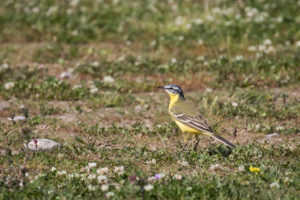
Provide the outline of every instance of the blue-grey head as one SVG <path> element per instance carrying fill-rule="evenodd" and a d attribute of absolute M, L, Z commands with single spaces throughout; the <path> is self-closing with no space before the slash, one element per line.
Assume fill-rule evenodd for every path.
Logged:
<path fill-rule="evenodd" d="M 170 85 L 161 86 L 157 88 L 163 89 L 167 92 L 168 92 L 170 96 L 173 95 L 180 95 L 178 96 L 184 100 L 185 100 L 185 99 L 183 91 L 180 86 L 179 86 L 175 84 L 168 84 Z"/>

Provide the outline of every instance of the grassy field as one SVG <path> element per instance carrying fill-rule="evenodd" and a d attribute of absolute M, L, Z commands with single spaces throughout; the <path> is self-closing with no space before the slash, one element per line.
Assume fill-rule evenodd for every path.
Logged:
<path fill-rule="evenodd" d="M 300 0 L 295 0 L 202 0 L 170 0 L 166 1 L 144 0 L 49 0 L 39 1 L 1 0 L 0 8 L 0 199 L 246 199 L 297 199 L 300 195 L 300 15 Z M 208 120 L 215 132 L 236 144 L 236 148 L 231 150 L 210 138 L 201 137 L 201 143 L 195 152 L 192 147 L 195 140 L 191 136 L 187 150 L 182 153 L 183 135 L 167 114 L 168 96 L 156 87 L 174 82 L 183 88 L 186 98 L 191 99 Z M 50 151 L 31 152 L 25 149 L 24 144 L 28 138 L 25 133 L 30 133 L 30 138 L 48 138 L 61 143 L 63 147 Z M 15 116 L 26 116 L 25 120 L 13 121 L 8 119 Z"/>

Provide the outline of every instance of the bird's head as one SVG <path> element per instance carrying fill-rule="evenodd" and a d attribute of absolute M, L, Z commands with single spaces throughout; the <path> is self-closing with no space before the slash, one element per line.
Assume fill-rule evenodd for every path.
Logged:
<path fill-rule="evenodd" d="M 174 97 L 180 96 L 179 97 L 184 100 L 185 100 L 184 94 L 183 91 L 180 86 L 174 84 L 170 84 L 168 85 L 157 87 L 164 90 L 169 94 L 169 95 L 171 99 Z"/>

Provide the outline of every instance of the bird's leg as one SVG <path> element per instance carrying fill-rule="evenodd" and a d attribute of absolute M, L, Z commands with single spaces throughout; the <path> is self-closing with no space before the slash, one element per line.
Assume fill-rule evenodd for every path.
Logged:
<path fill-rule="evenodd" d="M 197 135 L 195 136 L 196 138 L 196 142 L 194 146 L 194 151 L 198 150 L 197 149 L 197 147 L 200 141 Z"/>
<path fill-rule="evenodd" d="M 182 150 L 182 152 L 184 152 L 188 143 L 187 140 L 187 135 L 188 134 L 184 133 L 184 144 L 185 144 Z"/>

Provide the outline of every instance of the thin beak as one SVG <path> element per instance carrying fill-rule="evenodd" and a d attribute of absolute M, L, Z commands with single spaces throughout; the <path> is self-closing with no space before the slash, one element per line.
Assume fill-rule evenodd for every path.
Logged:
<path fill-rule="evenodd" d="M 163 86 L 160 86 L 156 88 L 163 89 L 165 88 Z"/>

